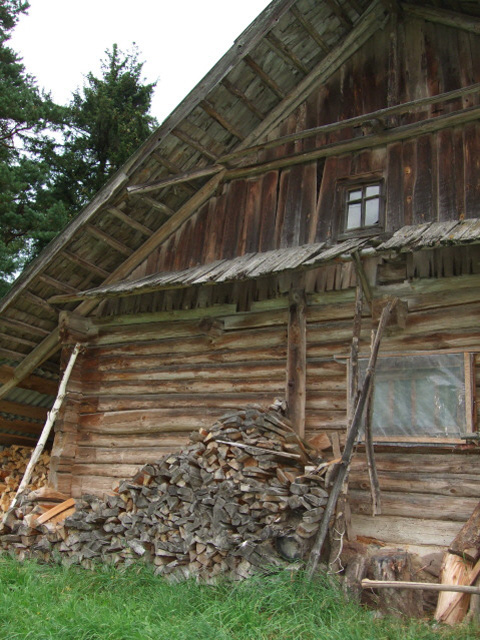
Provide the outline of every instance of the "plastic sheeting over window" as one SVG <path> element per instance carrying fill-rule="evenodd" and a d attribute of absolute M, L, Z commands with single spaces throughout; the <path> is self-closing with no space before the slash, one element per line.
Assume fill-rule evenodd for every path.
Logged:
<path fill-rule="evenodd" d="M 376 369 L 372 429 L 373 437 L 410 437 L 417 438 L 428 437 L 457 438 L 463 436 L 467 431 L 466 384 L 465 375 L 465 360 L 464 353 L 458 354 L 422 355 L 378 358 Z M 361 359 L 360 364 L 360 376 L 363 381 L 368 360 Z"/>

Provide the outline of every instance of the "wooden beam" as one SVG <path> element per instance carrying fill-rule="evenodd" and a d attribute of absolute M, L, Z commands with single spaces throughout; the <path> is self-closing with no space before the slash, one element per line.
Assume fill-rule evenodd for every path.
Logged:
<path fill-rule="evenodd" d="M 12 327 L 12 328 L 24 331 L 43 337 L 47 336 L 49 334 L 49 330 L 17 320 L 4 316 L 0 318 L 0 326 Z"/>
<path fill-rule="evenodd" d="M 261 121 L 266 116 L 263 112 L 259 110 L 253 101 L 248 98 L 245 94 L 226 78 L 223 78 L 222 84 L 227 90 L 230 93 L 242 101 L 245 106 Z"/>
<path fill-rule="evenodd" d="M 441 592 L 446 591 L 476 594 L 480 594 L 480 587 L 462 585 L 431 583 L 400 581 L 388 581 L 364 579 L 361 582 L 362 588 L 391 588 L 415 590 L 428 590 Z"/>
<path fill-rule="evenodd" d="M 217 122 L 223 128 L 239 140 L 244 140 L 245 136 L 224 117 L 220 114 L 208 100 L 202 100 L 198 105 L 204 110 L 206 114 Z"/>
<path fill-rule="evenodd" d="M 135 185 L 127 187 L 127 191 L 129 195 L 138 195 L 147 193 L 184 182 L 213 176 L 223 170 L 223 167 L 216 165 L 204 168 L 198 169 L 150 183 Z"/>
<path fill-rule="evenodd" d="M 45 421 L 49 409 L 42 407 L 25 405 L 15 402 L 11 402 L 3 400 L 0 403 L 0 412 L 15 415 L 21 416 L 41 421 Z"/>
<path fill-rule="evenodd" d="M 26 421 L 18 420 L 8 420 L 0 416 L 0 429 L 10 431 L 16 431 L 22 434 L 37 434 L 41 433 L 42 429 L 42 423 L 34 423 Z"/>
<path fill-rule="evenodd" d="M 394 15 L 399 16 L 401 12 L 401 9 L 400 4 L 398 0 L 381 0 L 381 2 L 387 10 L 388 11 L 390 12 Z"/>
<path fill-rule="evenodd" d="M 154 151 L 152 155 L 156 162 L 167 169 L 170 173 L 174 175 L 182 173 L 182 171 L 180 167 L 167 158 L 160 155 Z M 189 183 L 183 183 L 179 185 L 181 189 L 185 191 L 191 195 L 196 192 L 196 187 Z M 217 158 L 215 156 L 214 160 Z"/>
<path fill-rule="evenodd" d="M 26 299 L 32 304 L 42 309 L 56 318 L 58 317 L 58 311 L 42 298 L 31 292 L 26 289 L 22 294 L 22 298 Z"/>
<path fill-rule="evenodd" d="M 12 342 L 26 346 L 31 348 L 37 346 L 38 343 L 18 336 L 13 335 L 0 332 L 0 339 L 4 339 L 8 342 Z"/>
<path fill-rule="evenodd" d="M 169 217 L 173 215 L 175 211 L 162 202 L 160 202 L 148 196 L 144 196 L 140 199 L 153 208 L 159 211 Z M 153 231 L 150 232 L 153 233 Z"/>
<path fill-rule="evenodd" d="M 297 153 L 272 161 L 229 170 L 225 176 L 225 180 L 232 180 L 261 174 L 269 171 L 313 161 L 318 159 L 349 154 L 355 151 L 369 149 L 433 132 L 471 122 L 477 121 L 480 115 L 480 107 L 476 106 L 461 111 L 448 114 L 387 130 L 380 133 L 329 144 L 312 151 Z"/>
<path fill-rule="evenodd" d="M 36 437 L 29 437 L 24 435 L 20 435 L 8 434 L 0 432 L 0 444 L 7 445 L 12 445 L 16 444 L 24 446 L 33 447 L 35 446 L 37 439 Z"/>
<path fill-rule="evenodd" d="M 87 224 L 85 227 L 88 232 L 104 243 L 108 245 L 120 253 L 126 256 L 130 256 L 134 251 L 128 247 L 121 242 L 117 240 L 104 231 L 95 226 L 91 224 Z"/>
<path fill-rule="evenodd" d="M 326 43 L 324 40 L 312 25 L 306 20 L 301 12 L 294 6 L 289 10 L 294 16 L 299 23 L 308 34 L 318 45 L 322 49 L 327 53 L 330 51 L 330 47 Z"/>
<path fill-rule="evenodd" d="M 306 380 L 306 298 L 304 289 L 294 289 L 290 295 L 290 303 L 287 342 L 287 361 L 286 392 L 287 414 L 295 430 L 301 438 L 305 433 Z"/>
<path fill-rule="evenodd" d="M 279 86 L 253 59 L 249 54 L 243 60 L 263 82 L 280 100 L 284 100 L 285 94 L 283 90 Z"/>
<path fill-rule="evenodd" d="M 73 253 L 69 251 L 65 250 L 62 253 L 67 259 L 88 271 L 92 273 L 95 273 L 104 278 L 108 276 L 109 272 L 100 267 Z"/>
<path fill-rule="evenodd" d="M 151 236 L 152 230 L 128 215 L 126 213 L 115 207 L 108 207 L 107 211 L 128 226 L 132 228 L 146 236 Z"/>
<path fill-rule="evenodd" d="M 49 395 L 53 395 L 56 393 L 57 385 L 56 381 L 35 375 L 29 375 L 24 378 L 19 386 L 24 389 L 35 391 L 42 394 Z M 15 369 L 7 365 L 0 365 L 0 382 L 2 383 L 8 381 L 11 377 Z"/>
<path fill-rule="evenodd" d="M 58 290 L 63 291 L 67 293 L 73 294 L 77 292 L 77 289 L 64 282 L 59 281 L 52 277 L 45 274 L 46 273 L 42 273 L 37 276 L 39 280 L 40 280 L 54 289 Z"/>
<path fill-rule="evenodd" d="M 308 75 L 309 70 L 292 50 L 287 47 L 272 31 L 266 37 L 265 41 L 268 46 L 270 46 L 275 53 L 284 60 L 284 62 L 290 66 L 292 65 L 298 71 L 304 75 Z"/>
<path fill-rule="evenodd" d="M 7 349 L 3 347 L 0 347 L 0 356 L 6 358 L 15 362 L 20 361 L 24 358 L 26 354 L 22 352 L 15 351 L 11 349 Z"/>
<path fill-rule="evenodd" d="M 181 141 L 195 149 L 204 156 L 215 163 L 218 157 L 203 145 L 182 130 L 177 127 L 170 133 L 174 136 L 181 140 Z"/>
<path fill-rule="evenodd" d="M 324 125 L 276 138 L 267 142 L 236 150 L 219 158 L 219 163 L 226 163 L 264 150 L 273 148 L 297 141 L 331 133 L 350 127 L 357 127 L 371 120 L 382 120 L 388 117 L 435 104 L 459 98 L 469 94 L 480 92 L 480 83 L 472 85 L 448 92 L 388 107 L 348 119 Z"/>
<path fill-rule="evenodd" d="M 352 257 L 355 267 L 356 274 L 362 289 L 364 296 L 370 307 L 373 299 L 372 291 L 359 254 L 357 250 L 356 252 L 352 252 Z"/>
<path fill-rule="evenodd" d="M 214 176 L 160 228 L 147 239 L 145 243 L 130 255 L 115 271 L 110 274 L 103 284 L 108 284 L 121 279 L 130 273 L 137 266 L 159 245 L 177 231 L 184 222 L 195 213 L 198 209 L 216 190 L 223 179 L 224 171 Z M 60 346 L 59 328 L 57 328 L 46 338 L 16 367 L 0 389 L 0 398 L 4 397 L 10 390 L 14 388 L 37 367 L 59 350 Z M 88 300 L 80 304 L 74 311 L 81 315 L 86 315 L 97 306 L 97 300 Z"/>
<path fill-rule="evenodd" d="M 405 13 L 424 20 L 467 31 L 479 35 L 480 33 L 480 19 L 472 16 L 469 16 L 452 11 L 402 2 L 401 7 Z"/>
<path fill-rule="evenodd" d="M 352 56 L 378 29 L 382 28 L 385 22 L 385 12 L 378 2 L 374 2 L 365 12 L 357 24 L 338 45 L 333 48 L 297 86 L 286 98 L 283 93 L 277 94 L 283 100 L 269 114 L 264 120 L 242 143 L 241 148 L 246 148 L 252 145 L 255 141 L 264 137 L 274 129 L 296 108 L 306 99 L 315 87 L 324 82 L 338 70 L 342 64 Z M 247 55 L 243 60 L 249 64 Z"/>

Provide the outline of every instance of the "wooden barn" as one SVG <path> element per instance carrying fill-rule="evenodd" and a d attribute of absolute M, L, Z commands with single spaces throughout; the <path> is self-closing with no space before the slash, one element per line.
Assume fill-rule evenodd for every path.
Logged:
<path fill-rule="evenodd" d="M 370 421 L 382 507 L 373 515 L 363 434 L 358 444 L 349 480 L 350 534 L 423 552 L 450 544 L 480 500 L 480 450 L 476 430 L 478 411 L 475 399 L 480 376 L 480 8 L 473 0 L 425 0 L 407 4 L 396 0 L 274 0 L 209 73 L 80 214 L 22 275 L 0 306 L 0 443 L 34 443 L 74 343 L 81 342 L 85 347 L 74 368 L 63 413 L 55 428 L 51 482 L 68 495 L 109 492 L 119 479 L 132 476 L 140 466 L 184 445 L 191 430 L 209 426 L 228 409 L 286 400 L 288 414 L 298 432 L 331 459 L 340 455 L 351 416 L 357 377 L 362 384 L 372 336 L 387 300 L 398 300 L 381 342 Z"/>

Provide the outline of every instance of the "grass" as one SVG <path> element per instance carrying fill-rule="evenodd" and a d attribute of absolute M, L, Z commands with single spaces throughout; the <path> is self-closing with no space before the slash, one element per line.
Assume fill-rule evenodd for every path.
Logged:
<path fill-rule="evenodd" d="M 150 567 L 138 566 L 122 570 L 106 567 L 91 571 L 73 567 L 48 566 L 27 562 L 20 564 L 8 556 L 0 556 L 0 640 L 298 640 L 473 640 L 479 637 L 478 628 L 460 626 L 453 630 L 446 628 L 437 629 L 426 623 L 374 618 L 372 612 L 345 601 L 340 591 L 321 578 L 309 584 L 301 573 L 282 572 L 237 583 L 223 582 L 213 586 L 197 584 L 193 580 L 173 585 L 154 575 Z"/>

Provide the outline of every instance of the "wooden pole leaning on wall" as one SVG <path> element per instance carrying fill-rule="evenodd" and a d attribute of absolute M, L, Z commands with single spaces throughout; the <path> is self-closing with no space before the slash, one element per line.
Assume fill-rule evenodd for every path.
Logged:
<path fill-rule="evenodd" d="M 329 528 L 331 518 L 335 510 L 337 500 L 346 477 L 349 471 L 355 445 L 362 422 L 364 410 L 371 391 L 371 383 L 374 375 L 378 353 L 383 333 L 389 317 L 397 302 L 398 298 L 393 298 L 386 305 L 382 311 L 371 352 L 362 388 L 357 401 L 354 414 L 351 421 L 341 461 L 338 465 L 338 469 L 323 516 L 307 565 L 307 576 L 311 579 L 316 571 L 322 550 Z"/>
<path fill-rule="evenodd" d="M 304 437 L 305 431 L 306 378 L 306 298 L 304 289 L 296 288 L 290 292 L 290 301 L 288 323 L 287 350 L 286 395 L 287 407 L 287 414 L 296 432 L 300 437 Z"/>
<path fill-rule="evenodd" d="M 59 386 L 58 393 L 54 404 L 51 410 L 48 414 L 47 419 L 35 449 L 28 464 L 24 475 L 12 502 L 9 509 L 10 510 L 14 509 L 18 502 L 19 497 L 28 485 L 32 475 L 33 470 L 44 448 L 49 436 L 51 430 L 62 404 L 66 394 L 66 387 L 75 363 L 81 349 L 81 345 L 77 343 L 73 350 Z"/>

